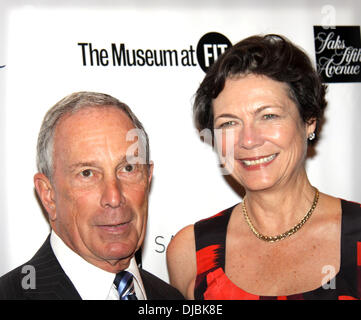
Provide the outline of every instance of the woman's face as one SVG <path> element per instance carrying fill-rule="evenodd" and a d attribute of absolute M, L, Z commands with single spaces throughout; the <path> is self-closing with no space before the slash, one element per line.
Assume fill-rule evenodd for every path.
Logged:
<path fill-rule="evenodd" d="M 305 172 L 304 165 L 307 149 L 307 136 L 315 130 L 316 122 L 314 121 L 310 124 L 305 124 L 302 120 L 296 105 L 290 98 L 287 84 L 273 80 L 265 76 L 254 75 L 250 74 L 226 80 L 224 89 L 213 102 L 214 126 L 217 144 L 225 160 L 226 167 L 233 177 L 248 190 L 263 190 L 278 186 L 285 185 L 302 177 Z"/>

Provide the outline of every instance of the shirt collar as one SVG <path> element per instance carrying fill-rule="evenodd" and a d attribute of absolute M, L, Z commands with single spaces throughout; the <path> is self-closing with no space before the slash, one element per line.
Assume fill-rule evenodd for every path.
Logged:
<path fill-rule="evenodd" d="M 73 284 L 83 300 L 104 300 L 108 298 L 114 288 L 113 283 L 115 276 L 115 274 L 99 268 L 88 262 L 68 247 L 58 235 L 53 231 L 51 232 L 50 243 L 55 255 L 62 268 Z M 135 279 L 135 287 L 137 295 L 142 294 L 144 299 L 146 298 L 145 292 L 140 274 L 134 256 L 130 262 L 129 267 L 125 270 L 132 273 Z"/>
<path fill-rule="evenodd" d="M 147 299 L 144 287 L 136 261 L 134 257 L 133 257 L 130 262 L 129 267 L 126 269 L 125 270 L 133 274 L 134 280 L 135 290 L 138 300 L 145 300 Z"/>

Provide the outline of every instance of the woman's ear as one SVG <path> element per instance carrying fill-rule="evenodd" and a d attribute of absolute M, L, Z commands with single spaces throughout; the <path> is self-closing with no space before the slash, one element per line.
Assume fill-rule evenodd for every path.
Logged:
<path fill-rule="evenodd" d="M 316 118 L 312 118 L 306 122 L 306 133 L 308 138 L 311 135 L 309 134 L 315 133 L 316 130 L 317 122 Z"/>
<path fill-rule="evenodd" d="M 53 221 L 54 220 L 56 219 L 56 204 L 54 198 L 54 190 L 52 185 L 50 181 L 45 175 L 41 173 L 37 173 L 34 177 L 34 183 L 36 191 L 45 209 L 48 213 L 49 215 L 49 219 Z"/>

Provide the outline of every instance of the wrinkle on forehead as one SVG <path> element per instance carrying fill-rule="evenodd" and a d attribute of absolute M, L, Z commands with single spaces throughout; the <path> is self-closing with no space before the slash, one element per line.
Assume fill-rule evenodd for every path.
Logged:
<path fill-rule="evenodd" d="M 105 108 L 99 109 L 91 108 L 87 108 L 81 110 L 74 114 L 66 116 L 58 125 L 55 132 L 54 146 L 54 150 L 56 157 L 67 162 L 93 160 L 92 158 L 101 159 L 111 159 L 114 161 L 121 157 L 125 156 L 127 148 L 134 142 L 130 141 L 125 141 L 128 131 L 134 129 L 134 125 L 125 113 L 120 110 L 113 108 Z"/>
<path fill-rule="evenodd" d="M 286 83 L 274 80 L 266 76 L 250 74 L 235 77 L 227 78 L 224 89 L 220 93 L 217 98 L 213 100 L 213 113 L 215 119 L 221 115 L 222 113 L 235 114 L 242 110 L 251 114 L 255 113 L 258 109 L 266 106 L 273 107 L 280 107 L 285 112 L 291 114 L 293 118 L 298 120 L 300 114 L 296 103 L 293 98 L 289 87 Z M 290 105 L 294 103 L 296 108 L 294 108 Z"/>

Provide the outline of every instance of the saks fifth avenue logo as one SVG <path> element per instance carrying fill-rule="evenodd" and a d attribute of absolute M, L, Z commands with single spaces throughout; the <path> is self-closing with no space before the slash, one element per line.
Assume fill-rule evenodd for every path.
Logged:
<path fill-rule="evenodd" d="M 361 82 L 361 47 L 360 26 L 337 26 L 330 29 L 326 29 L 321 26 L 314 26 L 315 47 L 317 70 L 321 74 L 323 81 L 328 83 L 339 82 Z"/>
<path fill-rule="evenodd" d="M 199 65 L 205 72 L 224 51 L 233 44 L 222 34 L 215 32 L 210 32 L 201 37 L 196 47 L 192 45 L 182 49 L 133 48 L 124 43 L 111 43 L 105 48 L 100 47 L 91 42 L 79 42 L 77 44 L 80 49 L 83 66 L 114 67 L 195 67 Z"/>

